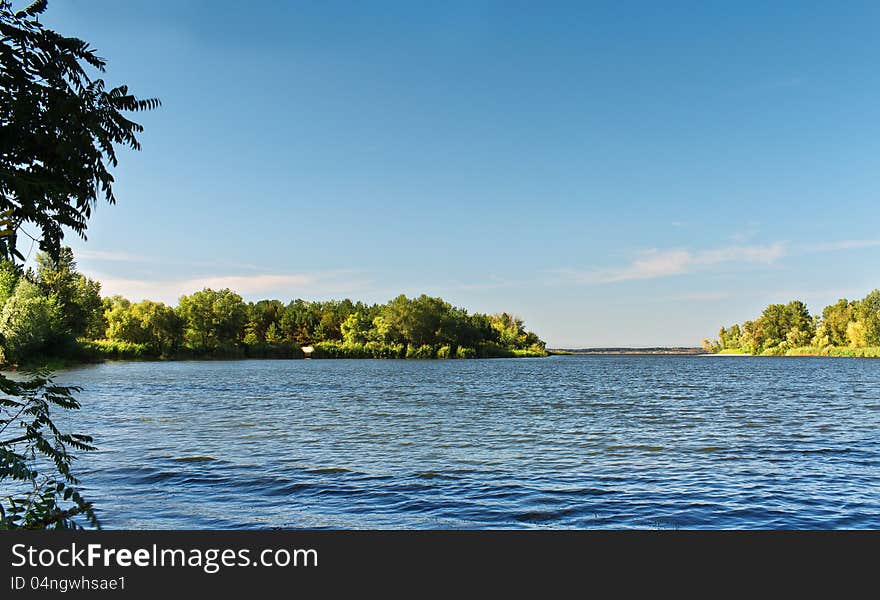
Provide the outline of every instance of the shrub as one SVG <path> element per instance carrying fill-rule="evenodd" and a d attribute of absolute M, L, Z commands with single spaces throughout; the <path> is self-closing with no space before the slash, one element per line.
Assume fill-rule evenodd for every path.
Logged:
<path fill-rule="evenodd" d="M 341 347 L 342 358 L 355 358 L 359 359 L 372 357 L 370 353 L 366 349 L 364 343 L 356 342 L 344 342 Z"/>
<path fill-rule="evenodd" d="M 394 359 L 405 358 L 406 354 L 406 347 L 402 344 L 385 343 L 376 341 L 369 341 L 364 346 L 365 350 L 372 358 L 383 359 Z"/>
<path fill-rule="evenodd" d="M 329 341 L 319 342 L 313 345 L 314 350 L 311 356 L 314 358 L 327 359 L 358 358 L 371 358 L 370 354 L 366 349 L 364 344 L 356 343 L 347 343 L 334 340 Z"/>
<path fill-rule="evenodd" d="M 426 346 L 415 350 L 417 354 L 424 348 L 428 348 L 429 356 L 418 356 L 412 355 L 405 345 L 373 341 L 365 343 L 347 343 L 335 340 L 313 343 L 314 350 L 311 356 L 315 358 L 325 359 L 344 358 L 354 359 L 369 358 L 384 359 L 407 358 L 433 358 L 433 348 Z"/>
<path fill-rule="evenodd" d="M 476 358 L 476 349 L 469 347 L 465 347 L 459 346 L 456 350 L 456 357 L 460 359 L 471 359 Z"/>
<path fill-rule="evenodd" d="M 341 358 L 342 350 L 342 343 L 337 341 L 326 341 L 313 344 L 314 349 L 311 355 L 312 358 Z"/>
<path fill-rule="evenodd" d="M 297 344 L 291 343 L 252 343 L 245 346 L 245 354 L 247 358 L 282 359 L 302 359 L 304 355 L 301 349 Z"/>
<path fill-rule="evenodd" d="M 81 342 L 81 347 L 84 354 L 88 357 L 94 359 L 133 359 L 154 358 L 158 357 L 148 344 L 141 344 L 124 341 L 103 339 L 101 340 L 89 340 Z"/>
<path fill-rule="evenodd" d="M 544 357 L 548 355 L 548 352 L 544 349 L 537 347 L 533 347 L 522 349 L 516 349 L 512 350 L 514 356 L 519 357 Z"/>
<path fill-rule="evenodd" d="M 0 312 L 0 333 L 3 337 L 8 360 L 21 360 L 29 355 L 38 354 L 47 349 L 50 341 L 61 331 L 61 312 L 57 303 L 43 295 L 38 286 L 22 278 L 15 287 L 13 295 L 8 299 Z"/>
<path fill-rule="evenodd" d="M 829 356 L 851 357 L 862 358 L 880 358 L 880 347 L 866 347 L 858 348 L 836 347 L 827 348 Z"/>
<path fill-rule="evenodd" d="M 786 342 L 782 342 L 777 345 L 771 346 L 763 350 L 760 355 L 763 356 L 781 356 L 785 355 L 786 351 L 788 350 L 788 346 Z"/>
<path fill-rule="evenodd" d="M 455 351 L 454 353 L 449 345 L 443 345 L 437 352 L 437 359 L 444 359 L 455 358 L 456 356 Z"/>
<path fill-rule="evenodd" d="M 822 348 L 814 346 L 801 346 L 799 347 L 794 347 L 787 350 L 785 354 L 787 356 L 827 356 L 827 348 Z"/>
<path fill-rule="evenodd" d="M 513 352 L 495 343 L 489 342 L 478 344 L 476 351 L 476 355 L 480 358 L 506 358 L 514 356 Z"/>
<path fill-rule="evenodd" d="M 406 359 L 430 359 L 435 357 L 435 352 L 433 347 L 429 345 L 423 345 L 416 347 L 413 345 L 408 345 L 406 353 Z"/>
<path fill-rule="evenodd" d="M 825 346 L 820 348 L 812 346 L 792 348 L 786 352 L 786 356 L 822 356 L 843 357 L 866 358 L 880 358 L 880 347 L 861 347 L 857 348 L 849 347 Z"/>

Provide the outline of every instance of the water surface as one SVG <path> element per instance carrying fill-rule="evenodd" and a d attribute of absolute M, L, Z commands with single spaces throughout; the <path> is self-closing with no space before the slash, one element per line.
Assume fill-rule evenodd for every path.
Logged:
<path fill-rule="evenodd" d="M 665 356 L 569 356 L 548 358 L 454 361 L 392 361 L 350 360 L 108 363 L 59 373 L 59 381 L 83 386 L 81 412 L 73 419 L 76 430 L 94 435 L 101 450 L 80 459 L 77 468 L 106 528 L 788 528 L 879 528 L 880 517 L 880 361 L 808 357 L 771 358 Z"/>

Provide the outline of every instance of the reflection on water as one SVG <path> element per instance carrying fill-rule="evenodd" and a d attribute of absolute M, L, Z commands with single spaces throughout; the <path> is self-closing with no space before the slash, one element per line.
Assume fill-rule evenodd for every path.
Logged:
<path fill-rule="evenodd" d="M 658 356 L 594 356 L 470 361 L 283 361 L 111 363 L 74 369 L 59 375 L 59 381 L 82 385 L 83 410 L 72 419 L 76 430 L 94 435 L 101 451 L 83 457 L 76 467 L 107 528 L 259 528 L 270 527 L 413 528 L 651 528 L 880 528 L 880 361 L 820 358 L 731 358 Z"/>

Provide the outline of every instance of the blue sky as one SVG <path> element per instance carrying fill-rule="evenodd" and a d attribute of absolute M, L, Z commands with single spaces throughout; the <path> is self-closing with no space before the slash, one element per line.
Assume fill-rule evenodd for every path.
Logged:
<path fill-rule="evenodd" d="M 107 80 L 162 99 L 162 109 L 141 116 L 143 152 L 124 156 L 116 173 L 118 206 L 98 205 L 85 242 L 69 237 L 83 271 L 103 281 L 104 292 L 175 302 L 178 295 L 206 286 L 234 288 L 251 300 L 267 297 L 319 299 L 349 297 L 382 302 L 399 293 L 439 295 L 471 310 L 516 312 L 552 346 L 696 345 L 723 324 L 752 318 L 767 303 L 802 298 L 815 311 L 840 296 L 860 296 L 880 285 L 880 235 L 877 218 L 880 177 L 880 48 L 878 3 L 554 2 L 341 3 L 335 2 L 269 3 L 54 0 L 43 21 L 91 42 L 110 62 Z"/>

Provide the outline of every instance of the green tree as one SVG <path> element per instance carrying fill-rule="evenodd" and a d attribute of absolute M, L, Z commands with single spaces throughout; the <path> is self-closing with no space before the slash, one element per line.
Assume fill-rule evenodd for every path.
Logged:
<path fill-rule="evenodd" d="M 183 342 L 184 330 L 184 322 L 173 308 L 168 306 L 163 303 L 146 300 L 134 306 L 135 314 L 139 315 L 142 321 L 150 332 L 150 344 L 160 355 L 171 356 L 176 352 Z"/>
<path fill-rule="evenodd" d="M 726 329 L 722 327 L 719 333 L 719 341 L 722 349 L 734 350 L 741 348 L 741 339 L 742 335 L 740 327 L 737 323 Z"/>
<path fill-rule="evenodd" d="M 766 307 L 759 318 L 759 322 L 763 331 L 765 339 L 764 346 L 767 348 L 779 345 L 785 338 L 788 332 L 788 317 L 784 305 L 780 304 L 772 304 Z"/>
<path fill-rule="evenodd" d="M 11 297 L 21 275 L 20 270 L 12 261 L 6 260 L 0 260 L 0 308 Z"/>
<path fill-rule="evenodd" d="M 320 340 L 342 340 L 342 324 L 345 320 L 353 311 L 353 306 L 351 301 L 346 299 L 342 301 L 332 301 L 316 304 L 315 307 L 319 312 L 319 316 L 314 331 L 315 337 Z"/>
<path fill-rule="evenodd" d="M 864 348 L 880 346 L 880 290 L 874 290 L 861 300 L 855 301 L 840 299 L 834 304 L 824 307 L 821 318 L 811 316 L 806 305 L 800 301 L 792 301 L 786 304 L 774 304 L 767 306 L 757 320 L 744 322 L 740 329 L 735 325 L 728 329 L 721 328 L 718 342 L 704 341 L 704 347 L 716 352 L 733 345 L 739 333 L 739 347 L 755 354 L 783 354 L 792 348 L 811 346 L 818 352 L 827 347 L 846 347 Z"/>
<path fill-rule="evenodd" d="M 188 296 L 184 295 L 179 300 L 177 312 L 185 324 L 184 337 L 186 344 L 198 350 L 207 351 L 213 349 L 217 344 L 214 328 L 214 294 L 213 290 L 206 289 L 200 292 L 196 292 Z"/>
<path fill-rule="evenodd" d="M 368 342 L 373 324 L 367 315 L 361 311 L 357 311 L 348 316 L 341 326 L 341 332 L 345 343 L 350 344 L 362 344 Z"/>
<path fill-rule="evenodd" d="M 383 315 L 378 315 L 372 319 L 372 326 L 368 334 L 371 342 L 372 341 L 384 344 L 396 342 L 400 336 L 392 327 L 388 320 Z"/>
<path fill-rule="evenodd" d="M 269 330 L 272 329 L 273 343 L 280 342 L 282 335 L 279 328 L 280 321 L 285 308 L 279 300 L 262 300 L 247 306 L 247 320 L 245 338 L 245 344 L 261 344 L 269 342 Z"/>
<path fill-rule="evenodd" d="M 763 341 L 761 346 L 765 350 L 780 347 L 784 344 L 789 347 L 794 341 L 799 345 L 807 345 L 815 334 L 815 324 L 805 304 L 800 301 L 792 301 L 787 304 L 772 304 L 765 308 L 755 327 L 760 328 Z"/>
<path fill-rule="evenodd" d="M 864 341 L 867 346 L 880 346 L 880 290 L 875 289 L 871 292 L 863 299 L 857 303 L 854 312 L 857 321 L 861 323 L 864 331 Z"/>
<path fill-rule="evenodd" d="M 46 253 L 38 253 L 37 261 L 36 281 L 45 293 L 59 305 L 62 315 L 62 327 L 73 337 L 87 336 L 96 338 L 105 327 L 103 319 L 103 304 L 100 295 L 100 284 L 78 272 L 72 250 L 68 247 L 63 247 L 55 259 Z"/>
<path fill-rule="evenodd" d="M 132 314 L 130 301 L 122 296 L 117 295 L 103 300 L 104 310 L 104 318 L 107 325 L 105 335 L 107 339 L 137 343 L 145 343 L 148 336 L 141 324 Z"/>
<path fill-rule="evenodd" d="M 184 340 L 195 349 L 202 352 L 214 350 L 221 346 L 232 345 L 242 342 L 244 335 L 244 327 L 247 321 L 247 309 L 242 297 L 228 289 L 216 290 L 206 288 L 187 296 L 181 297 L 176 311 L 185 324 Z"/>
<path fill-rule="evenodd" d="M 741 328 L 741 334 L 740 339 L 743 350 L 757 355 L 763 351 L 766 338 L 764 333 L 762 320 L 760 318 L 754 321 L 748 321 L 744 322 Z"/>
<path fill-rule="evenodd" d="M 163 303 L 147 300 L 134 304 L 118 295 L 105 300 L 106 309 L 105 314 L 107 325 L 106 335 L 108 339 L 147 345 L 155 354 L 169 356 L 179 348 L 183 338 L 183 321 L 172 308 Z"/>
<path fill-rule="evenodd" d="M 848 324 L 846 338 L 849 345 L 855 348 L 863 348 L 868 346 L 867 338 L 864 323 L 860 321 L 853 321 Z"/>
<path fill-rule="evenodd" d="M 804 331 L 797 327 L 793 327 L 786 335 L 786 343 L 790 348 L 807 346 L 811 343 L 813 336 L 809 331 Z"/>
<path fill-rule="evenodd" d="M 315 337 L 315 329 L 320 319 L 320 314 L 315 305 L 301 299 L 297 299 L 289 303 L 284 309 L 279 320 L 279 326 L 284 337 L 291 340 L 300 345 L 307 345 L 321 340 Z"/>
<path fill-rule="evenodd" d="M 392 331 L 398 332 L 404 342 L 419 347 L 438 343 L 440 326 L 444 316 L 450 312 L 451 306 L 440 298 L 430 297 L 423 294 L 417 298 L 409 299 L 404 295 L 399 296 L 389 302 L 383 309 L 381 314 L 384 318 Z"/>
<path fill-rule="evenodd" d="M 794 330 L 800 332 L 802 336 L 801 340 L 805 339 L 804 346 L 815 334 L 815 322 L 804 302 L 798 300 L 794 300 L 785 305 L 786 316 L 786 320 L 788 332 L 786 336 Z"/>
<path fill-rule="evenodd" d="M 847 342 L 846 334 L 849 323 L 855 319 L 854 311 L 855 303 L 851 302 L 846 299 L 840 299 L 833 305 L 827 306 L 823 309 L 821 322 L 817 336 L 827 338 L 826 344 L 834 346 L 845 346 Z"/>
<path fill-rule="evenodd" d="M 59 306 L 53 299 L 47 298 L 39 287 L 23 277 L 16 286 L 13 294 L 6 302 L 0 312 L 0 333 L 3 337 L 3 343 L 7 360 L 22 360 L 32 355 L 39 354 L 47 350 L 49 345 L 57 336 L 61 328 L 62 315 Z"/>
<path fill-rule="evenodd" d="M 266 343 L 275 345 L 284 344 L 287 340 L 281 327 L 275 322 L 273 322 L 267 328 L 265 337 Z"/>

